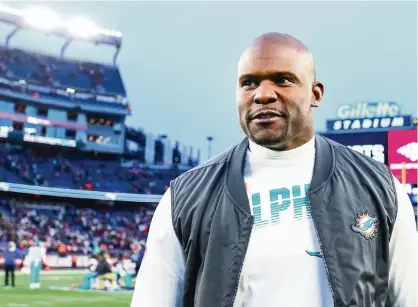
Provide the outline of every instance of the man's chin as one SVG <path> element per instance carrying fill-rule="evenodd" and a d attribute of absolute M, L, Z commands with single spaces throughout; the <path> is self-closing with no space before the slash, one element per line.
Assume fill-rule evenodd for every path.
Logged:
<path fill-rule="evenodd" d="M 283 135 L 282 134 L 278 135 L 276 131 L 276 133 L 272 133 L 267 131 L 261 131 L 263 132 L 258 132 L 250 135 L 251 140 L 256 144 L 267 148 L 274 149 L 280 149 L 285 141 L 285 139 Z"/>

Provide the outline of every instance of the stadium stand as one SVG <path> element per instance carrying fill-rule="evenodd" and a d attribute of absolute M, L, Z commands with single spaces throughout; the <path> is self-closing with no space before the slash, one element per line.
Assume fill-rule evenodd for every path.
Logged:
<path fill-rule="evenodd" d="M 126 92 L 119 71 L 117 67 L 95 63 L 66 60 L 63 60 L 56 57 L 33 53 L 18 49 L 9 49 L 4 47 L 0 47 L 0 76 L 11 78 L 21 79 L 41 85 L 57 87 L 71 88 L 77 90 L 93 91 L 102 94 L 118 94 L 126 97 Z"/>
<path fill-rule="evenodd" d="M 125 125 L 126 117 L 131 115 L 131 109 L 120 71 L 115 61 L 121 45 L 122 36 L 120 32 L 107 29 L 95 29 L 96 34 L 88 39 L 95 44 L 104 44 L 116 47 L 113 65 L 64 58 L 65 44 L 61 50 L 61 57 L 8 47 L 8 42 L 16 32 L 10 33 L 4 46 L 0 46 L 0 268 L 4 263 L 1 252 L 6 249 L 10 240 L 16 242 L 21 255 L 18 265 L 22 264 L 29 247 L 38 239 L 46 249 L 49 267 L 57 268 L 87 268 L 89 258 L 97 246 L 118 258 L 123 254 L 128 257 L 138 255 L 146 240 L 151 219 L 156 205 L 172 179 L 199 163 L 199 152 L 194 156 L 193 148 L 171 140 L 165 135 L 156 135 Z M 25 17 L 17 10 L 0 8 L 0 21 L 15 25 L 20 32 L 26 27 Z M 68 36 L 69 31 L 61 26 L 48 30 L 48 35 Z M 79 39 L 75 37 L 67 37 L 69 41 Z"/>
<path fill-rule="evenodd" d="M 155 205 L 120 204 L 115 207 L 102 202 L 86 201 L 88 202 L 72 201 L 67 199 L 39 200 L 29 197 L 22 197 L 10 198 L 2 195 L 0 202 L 0 207 L 3 212 L 8 212 L 1 219 L 3 225 L 0 229 L 0 242 L 6 242 L 12 240 L 19 243 L 19 247 L 24 254 L 26 250 L 32 243 L 35 236 L 43 242 L 49 253 L 58 253 L 62 256 L 69 254 L 81 254 L 88 255 L 92 253 L 94 243 L 98 244 L 103 250 L 107 250 L 110 254 L 115 256 L 121 253 L 133 254 L 140 243 L 145 241 Z"/>
<path fill-rule="evenodd" d="M 20 145 L 0 144 L 0 179 L 4 182 L 73 189 L 146 194 L 163 194 L 172 179 L 178 176 L 182 171 L 174 164 L 164 168 L 157 168 L 136 162 L 128 164 L 133 166 L 124 167 L 120 158 L 103 160 L 86 158 L 85 155 L 68 154 L 64 152 L 58 153 L 42 150 L 35 150 Z"/>

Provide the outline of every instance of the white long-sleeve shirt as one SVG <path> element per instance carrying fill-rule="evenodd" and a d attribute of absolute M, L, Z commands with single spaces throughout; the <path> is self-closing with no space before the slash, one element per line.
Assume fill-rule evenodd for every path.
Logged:
<path fill-rule="evenodd" d="M 28 263 L 30 263 L 35 262 L 33 263 L 38 264 L 40 263 L 46 259 L 46 250 L 44 247 L 40 246 L 33 246 L 28 249 L 27 260 L 28 258 Z"/>
<path fill-rule="evenodd" d="M 315 233 L 308 203 L 300 198 L 306 196 L 305 191 L 309 186 L 312 176 L 315 154 L 314 139 L 304 145 L 291 151 L 281 152 L 272 151 L 251 143 L 247 155 L 244 174 L 251 210 L 256 222 L 252 233 L 240 277 L 240 281 L 234 307 L 277 306 L 322 307 L 332 306 L 332 299 L 322 258 L 313 256 L 320 249 Z M 150 228 L 145 255 L 137 279 L 131 307 L 176 307 L 180 305 L 185 262 L 181 245 L 173 229 L 171 214 L 171 201 L 170 190 L 166 191 L 156 210 Z M 389 297 L 393 298 L 392 307 L 416 307 L 418 300 L 417 296 L 418 280 L 418 241 L 412 205 L 401 184 L 395 179 L 398 201 L 398 211 L 390 243 Z M 289 191 L 300 195 L 297 201 L 291 200 L 286 210 L 272 210 L 269 195 L 273 189 L 281 197 Z"/>

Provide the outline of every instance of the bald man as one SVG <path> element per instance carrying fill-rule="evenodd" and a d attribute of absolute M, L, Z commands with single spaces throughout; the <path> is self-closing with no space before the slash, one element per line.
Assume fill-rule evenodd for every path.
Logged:
<path fill-rule="evenodd" d="M 155 212 L 150 229 L 145 255 L 138 275 L 131 307 L 222 307 L 266 307 L 289 306 L 306 307 L 353 306 L 376 307 L 417 307 L 417 267 L 418 251 L 413 209 L 408 197 L 386 166 L 339 144 L 314 133 L 312 109 L 320 106 L 325 87 L 316 80 L 313 56 L 304 44 L 291 36 L 279 33 L 268 33 L 256 39 L 240 58 L 236 94 L 241 128 L 247 136 L 241 143 L 173 180 Z"/>

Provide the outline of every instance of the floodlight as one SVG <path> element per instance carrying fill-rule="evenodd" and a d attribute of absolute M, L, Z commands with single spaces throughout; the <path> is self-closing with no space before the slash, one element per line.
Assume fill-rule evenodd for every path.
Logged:
<path fill-rule="evenodd" d="M 78 39 L 91 41 L 97 44 L 104 44 L 116 46 L 116 52 L 113 58 L 114 65 L 120 50 L 122 41 L 122 32 L 98 27 L 95 23 L 85 18 L 77 18 L 69 22 L 62 20 L 58 14 L 46 8 L 39 7 L 35 6 L 24 9 L 13 9 L 8 7 L 0 2 L 0 22 L 11 24 L 17 26 L 6 36 L 5 46 L 8 47 L 10 41 L 15 34 L 22 29 L 34 29 L 48 34 L 52 34 L 67 38 L 61 49 L 61 57 L 64 57 L 64 53 L 69 44 L 74 40 Z"/>
<path fill-rule="evenodd" d="M 32 27 L 37 28 L 43 30 L 50 30 L 59 26 L 61 23 L 56 13 L 46 8 L 34 7 L 29 7 L 22 12 L 23 17 L 26 22 Z"/>
<path fill-rule="evenodd" d="M 85 18 L 77 18 L 73 20 L 67 25 L 67 26 L 71 34 L 77 37 L 86 38 L 96 35 L 100 30 L 96 25 L 95 23 Z"/>

